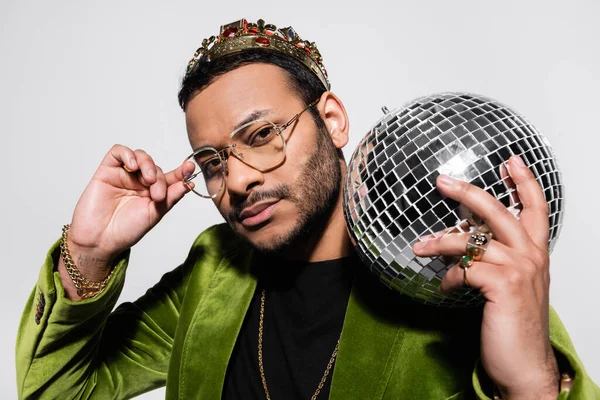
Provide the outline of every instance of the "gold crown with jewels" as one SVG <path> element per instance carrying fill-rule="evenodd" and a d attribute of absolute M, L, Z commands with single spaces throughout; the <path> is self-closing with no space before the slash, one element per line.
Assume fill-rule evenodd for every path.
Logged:
<path fill-rule="evenodd" d="M 314 42 L 302 40 L 292 27 L 278 29 L 274 24 L 265 24 L 264 20 L 260 19 L 255 23 L 249 22 L 245 19 L 221 26 L 219 37 L 212 36 L 202 41 L 202 45 L 197 50 L 188 64 L 186 72 L 187 77 L 196 67 L 200 59 L 204 56 L 210 61 L 226 55 L 249 49 L 267 49 L 277 51 L 293 57 L 301 62 L 311 70 L 320 80 L 328 91 L 331 87 L 326 70 L 322 62 L 322 57 Z"/>

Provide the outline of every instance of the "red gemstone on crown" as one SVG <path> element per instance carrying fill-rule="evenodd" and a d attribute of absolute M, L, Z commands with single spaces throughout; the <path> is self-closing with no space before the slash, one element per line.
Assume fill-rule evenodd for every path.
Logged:
<path fill-rule="evenodd" d="M 255 39 L 255 43 L 262 47 L 266 47 L 270 46 L 270 39 L 266 37 L 260 36 Z"/>
<path fill-rule="evenodd" d="M 238 32 L 238 28 L 236 27 L 229 27 L 231 28 L 227 28 L 223 33 L 222 36 L 226 38 L 230 38 L 234 37 L 237 32 Z"/>
<path fill-rule="evenodd" d="M 252 28 L 248 28 L 248 32 L 251 34 L 257 34 L 258 32 L 258 28 L 254 27 L 250 27 Z"/>

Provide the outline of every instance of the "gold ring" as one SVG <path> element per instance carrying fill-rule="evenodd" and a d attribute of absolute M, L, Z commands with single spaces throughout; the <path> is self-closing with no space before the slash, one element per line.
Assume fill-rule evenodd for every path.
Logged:
<path fill-rule="evenodd" d="M 463 276 L 463 286 L 467 287 L 471 287 L 469 282 L 467 278 L 467 274 L 468 266 L 467 268 L 463 268 L 464 275 Z"/>
<path fill-rule="evenodd" d="M 129 173 L 130 173 L 134 172 L 128 168 L 124 163 L 122 166 L 125 171 Z"/>
<path fill-rule="evenodd" d="M 459 267 L 464 270 L 463 271 L 464 275 L 463 276 L 463 286 L 470 287 L 469 280 L 468 282 L 467 275 L 467 271 L 474 263 L 474 261 L 472 257 L 468 255 L 466 255 L 460 258 Z"/>
<path fill-rule="evenodd" d="M 459 266 L 464 269 L 471 267 L 474 263 L 474 260 L 472 256 L 466 255 L 464 256 L 462 256 L 459 263 Z"/>
<path fill-rule="evenodd" d="M 470 257 L 475 261 L 480 261 L 484 254 L 492 239 L 492 234 L 485 232 L 478 231 L 471 234 L 466 245 L 466 255 Z"/>

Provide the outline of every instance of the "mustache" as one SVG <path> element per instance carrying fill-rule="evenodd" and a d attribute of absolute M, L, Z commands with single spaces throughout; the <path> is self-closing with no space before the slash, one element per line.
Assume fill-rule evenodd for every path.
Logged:
<path fill-rule="evenodd" d="M 228 214 L 228 219 L 231 221 L 240 221 L 240 214 L 244 209 L 264 200 L 273 199 L 289 199 L 291 191 L 288 185 L 281 184 L 273 188 L 260 191 L 254 191 L 242 202 L 233 206 Z"/>

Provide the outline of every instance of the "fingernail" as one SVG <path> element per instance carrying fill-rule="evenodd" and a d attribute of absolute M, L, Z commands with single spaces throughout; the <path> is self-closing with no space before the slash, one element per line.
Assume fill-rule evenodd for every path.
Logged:
<path fill-rule="evenodd" d="M 453 186 L 452 185 L 457 181 L 448 175 L 444 174 L 443 174 L 439 176 L 437 180 L 439 184 L 440 184 L 447 187 Z"/>
<path fill-rule="evenodd" d="M 521 157 L 517 155 L 514 156 L 514 157 L 516 165 L 521 168 L 524 168 L 525 166 L 525 164 Z"/>
<path fill-rule="evenodd" d="M 187 182 L 183 184 L 186 188 L 186 193 L 187 193 L 193 190 L 195 186 L 194 182 Z"/>
<path fill-rule="evenodd" d="M 419 251 L 423 249 L 425 247 L 426 243 L 420 242 L 416 242 L 413 246 L 413 250 L 415 251 Z"/>
<path fill-rule="evenodd" d="M 426 242 L 430 240 L 436 239 L 437 238 L 436 234 L 430 234 L 426 235 L 419 237 L 419 241 L 422 242 Z"/>
<path fill-rule="evenodd" d="M 184 179 L 186 180 L 190 178 L 192 174 L 188 172 L 187 171 L 184 175 Z"/>
<path fill-rule="evenodd" d="M 137 168 L 137 163 L 135 159 L 131 159 L 129 163 L 130 164 L 130 168 L 135 169 Z"/>

